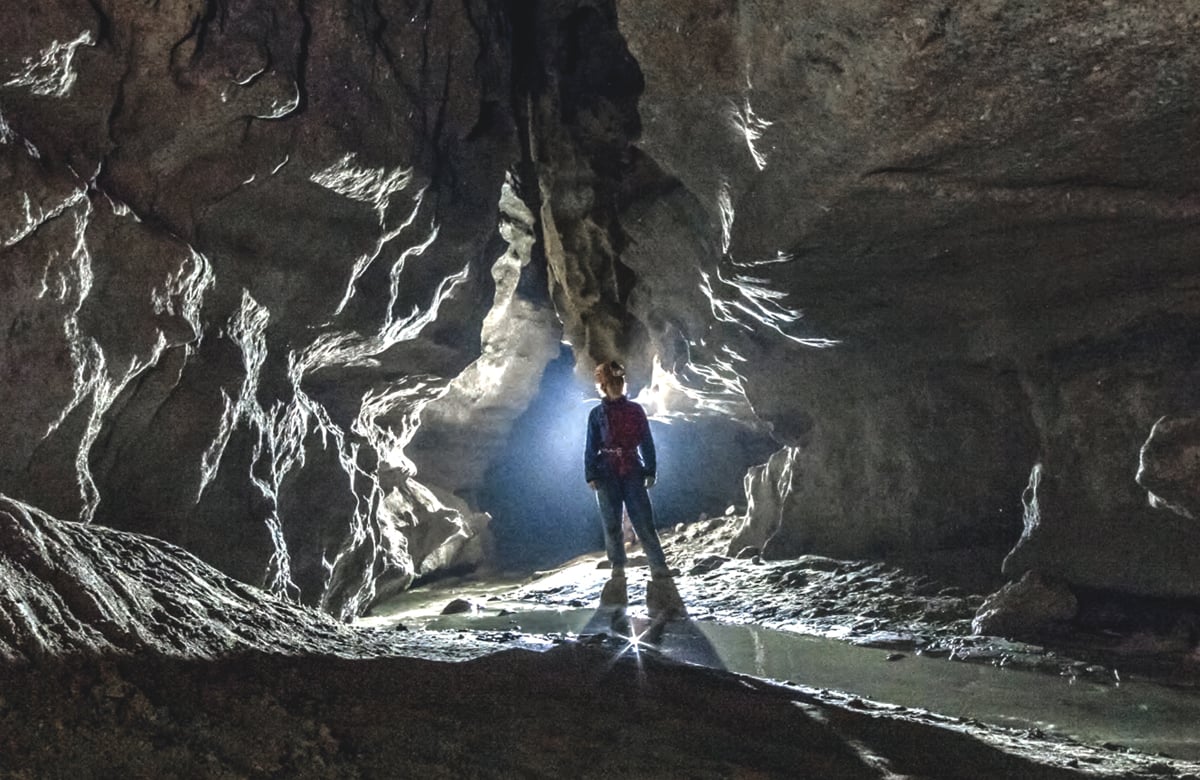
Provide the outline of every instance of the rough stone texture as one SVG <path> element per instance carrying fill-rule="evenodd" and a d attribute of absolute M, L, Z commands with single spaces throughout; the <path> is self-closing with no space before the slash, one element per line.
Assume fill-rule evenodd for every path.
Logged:
<path fill-rule="evenodd" d="M 426 406 L 421 415 L 421 427 L 407 451 L 424 479 L 452 494 L 479 486 L 515 421 L 536 393 L 545 368 L 558 354 L 563 331 L 548 297 L 544 257 L 535 243 L 535 218 L 510 183 L 505 185 L 501 199 L 501 235 L 508 243 L 508 251 L 491 267 L 496 292 L 481 329 L 481 356 L 450 383 L 445 394 Z"/>
<path fill-rule="evenodd" d="M 633 375 L 650 375 L 643 325 L 625 307 L 635 279 L 622 261 L 623 237 L 618 219 L 621 206 L 630 196 L 631 140 L 639 134 L 638 99 L 642 89 L 641 74 L 620 35 L 612 2 L 530 3 L 513 18 L 525 39 L 534 43 L 526 61 L 518 61 L 530 88 L 529 141 L 540 197 L 540 221 L 548 267 L 550 292 L 568 337 L 578 352 L 596 361 L 625 357 Z M 583 364 L 579 373 L 589 378 L 592 366 Z"/>
<path fill-rule="evenodd" d="M 754 498 L 741 541 L 776 557 L 811 552 L 898 558 L 1018 544 L 1004 567 L 1011 578 L 1033 569 L 1082 585 L 1156 595 L 1197 595 L 1200 531 L 1148 507 L 1132 473 L 1137 451 L 1154 420 L 1198 408 L 1196 262 L 1200 160 L 1200 20 L 1188 2 L 1102 4 L 1073 0 L 1045 8 L 988 0 L 906 3 L 691 0 L 433 4 L 155 5 L 103 0 L 7 15 L 0 37 L 0 400 L 0 489 L 54 513 L 155 534 L 183 545 L 232 575 L 347 616 L 425 573 L 481 557 L 485 517 L 459 501 L 522 406 L 561 326 L 585 376 L 594 361 L 620 354 L 648 384 L 655 411 L 768 429 L 785 449 L 749 481 Z M 476 392 L 516 354 L 525 379 L 502 404 Z M 446 394 L 420 448 L 422 475 L 407 454 L 424 406 Z M 1022 536 L 1019 497 L 1035 463 L 1042 474 Z M 511 202 L 497 208 L 507 176 Z M 724 474 L 738 456 L 713 461 Z"/>
<path fill-rule="evenodd" d="M 151 533 L 187 547 L 230 574 L 345 615 L 356 614 L 374 597 L 446 562 L 478 559 L 478 520 L 441 507 L 412 477 L 401 453 L 420 408 L 477 355 L 479 323 L 492 287 L 486 270 L 498 254 L 497 207 L 506 166 L 516 157 L 502 17 L 485 1 L 407 9 L 367 4 L 271 6 L 249 2 L 154 6 L 119 0 L 6 14 L 0 40 L 0 365 L 3 369 L 0 488 L 55 513 Z"/>
<path fill-rule="evenodd" d="M 649 348 L 684 332 L 679 324 L 660 337 L 659 297 L 682 292 L 692 279 L 653 261 L 654 222 L 696 205 L 630 141 L 637 136 L 641 74 L 624 47 L 612 2 L 508 4 L 473 1 L 460 6 L 298 5 L 275 11 L 252 2 L 166 9 L 115 1 L 20 16 L 0 32 L 0 155 L 9 194 L 0 204 L 4 254 L 0 362 L 7 372 L 0 399 L 13 413 L 0 423 L 9 446 L 0 456 L 0 487 L 55 514 L 150 533 L 184 546 L 232 575 L 347 616 L 425 574 L 478 561 L 487 551 L 486 518 L 469 501 L 565 333 L 578 350 L 582 375 L 594 359 L 622 355 L 653 392 L 646 400 L 658 413 L 695 420 L 712 414 L 756 424 L 731 371 L 679 363 L 679 346 Z M 710 508 L 725 506 L 735 477 L 764 448 L 724 420 L 694 460 L 713 474 L 701 487 Z M 698 329 L 709 316 L 701 307 L 686 317 Z"/>
<path fill-rule="evenodd" d="M 481 358 L 451 384 L 448 392 L 423 410 L 420 429 L 408 450 L 420 474 L 448 501 L 486 509 L 488 468 L 508 458 L 537 469 L 538 455 L 524 456 L 530 443 L 509 438 L 562 338 L 573 347 L 578 385 L 591 388 L 594 363 L 616 357 L 628 363 L 631 394 L 660 420 L 703 426 L 703 434 L 672 430 L 675 447 L 662 448 L 663 486 L 656 494 L 656 508 L 665 520 L 691 520 L 700 511 L 719 511 L 737 499 L 737 485 L 745 468 L 770 452 L 764 427 L 755 419 L 741 391 L 721 384 L 730 374 L 706 365 L 692 370 L 676 343 L 683 325 L 664 323 L 659 317 L 695 302 L 686 319 L 697 333 L 709 318 L 707 301 L 694 286 L 696 258 L 683 258 L 676 246 L 655 244 L 680 240 L 679 234 L 659 233 L 653 224 L 693 205 L 675 198 L 685 192 L 632 144 L 640 129 L 638 110 L 643 78 L 622 41 L 612 0 L 583 0 L 563 3 L 524 3 L 512 5 L 514 107 L 526 146 L 505 206 L 502 229 L 510 251 L 494 268 L 497 292 L 483 327 Z M 553 528 L 580 523 L 578 507 L 538 504 L 532 497 L 525 511 Z M 581 420 L 564 476 L 585 490 L 578 464 L 584 432 Z M 682 267 L 655 259 L 661 251 L 685 260 Z M 498 549 L 507 550 L 505 523 L 497 523 Z M 566 550 L 541 556 L 556 562 L 572 551 Z M 553 548 L 555 533 L 540 534 Z M 522 533 L 538 534 L 535 520 Z M 683 296 L 669 307 L 662 298 Z"/>
<path fill-rule="evenodd" d="M 607 648 L 570 643 L 545 653 L 512 650 L 459 664 L 400 657 L 420 647 L 406 632 L 365 631 L 232 580 L 177 547 L 150 537 L 55 519 L 18 501 L 0 496 L 0 773 L 13 776 L 84 777 L 102 773 L 157 777 L 186 771 L 203 776 L 328 778 L 439 774 L 607 777 L 624 774 L 701 777 L 756 776 L 889 777 L 898 772 L 926 777 L 999 776 L 1070 778 L 1067 762 L 1087 758 L 1091 776 L 1123 776 L 1148 762 L 1135 756 L 1118 763 L 1096 750 L 1055 740 L 1023 741 L 998 730 L 825 693 L 808 692 L 668 662 L 650 653 L 622 658 Z M 450 651 L 473 643 L 456 630 Z M 948 750 L 957 758 L 951 771 L 940 755 Z M 629 730 L 630 716 L 645 728 Z"/>
<path fill-rule="evenodd" d="M 749 470 L 744 480 L 747 503 L 747 513 L 729 547 L 730 554 L 736 554 L 741 558 L 740 551 L 749 548 L 759 554 L 767 542 L 772 540 L 780 530 L 785 518 L 796 511 L 789 506 L 790 490 L 793 480 L 788 473 L 794 466 L 801 452 L 796 448 L 786 447 L 773 454 L 767 462 Z"/>
<path fill-rule="evenodd" d="M 1045 581 L 1037 572 L 1029 571 L 1018 581 L 1008 583 L 984 601 L 972 622 L 972 631 L 977 634 L 1010 637 L 1036 637 L 1047 629 L 1076 617 L 1079 609 L 1078 601 L 1072 592 L 1061 583 Z"/>
<path fill-rule="evenodd" d="M 1151 506 L 1168 510 L 1188 521 L 1195 521 L 1200 515 L 1200 487 L 1195 478 L 1200 469 L 1200 417 L 1194 414 L 1164 416 L 1156 421 L 1141 449 L 1137 477 L 1138 484 L 1147 491 Z"/>
<path fill-rule="evenodd" d="M 395 653 L 395 642 L 349 627 L 320 612 L 278 598 L 225 576 L 184 550 L 154 538 L 91 525 L 59 521 L 29 506 L 0 494 L 0 658 L 6 665 L 16 662 L 46 662 L 71 657 L 96 657 L 148 653 L 196 660 L 215 659 L 252 651 L 273 654 L 318 653 L 360 658 Z"/>
<path fill-rule="evenodd" d="M 663 661 L 650 654 L 614 662 L 612 652 L 571 644 L 540 654 L 516 650 L 455 665 L 401 657 L 367 661 L 259 656 L 202 664 L 157 658 L 0 672 L 7 704 L 0 714 L 0 773 L 46 777 L 85 777 L 103 771 L 121 776 L 161 777 L 187 770 L 197 776 L 325 778 L 460 776 L 483 777 L 685 777 L 709 780 L 732 777 L 786 778 L 804 776 L 869 780 L 899 775 L 948 780 L 968 776 L 1057 780 L 1159 776 L 1163 767 L 1179 775 L 1197 765 L 1092 748 L 1041 735 L 1035 738 L 885 705 L 778 686 Z M 57 744 L 44 732 L 59 728 L 72 737 Z"/>
<path fill-rule="evenodd" d="M 656 254 L 658 275 L 689 295 L 655 297 L 656 317 L 684 333 L 672 342 L 654 325 L 649 342 L 683 344 L 696 363 L 710 365 L 718 343 L 754 411 L 792 451 L 790 469 L 768 468 L 760 477 L 790 479 L 761 491 L 787 497 L 784 514 L 749 518 L 748 544 L 773 527 L 777 551 L 898 555 L 1016 541 L 1021 528 L 1018 498 L 1034 463 L 1043 465 L 1041 512 L 1004 569 L 1013 578 L 1032 568 L 1076 583 L 1145 593 L 1196 594 L 1200 530 L 1165 526 L 1133 482 L 1136 454 L 1151 424 L 1165 414 L 1196 408 L 1197 245 L 1200 213 L 1193 192 L 1199 156 L 1197 17 L 1190 4 L 1057 3 L 1052 9 L 1007 3 L 723 2 L 636 3 L 617 2 L 621 30 L 644 78 L 638 150 L 679 186 L 649 208 L 656 245 L 678 249 Z M 716 321 L 695 322 L 699 289 Z M 797 342 L 807 339 L 839 342 L 820 351 Z M 780 502 L 756 502 L 772 514 Z"/>

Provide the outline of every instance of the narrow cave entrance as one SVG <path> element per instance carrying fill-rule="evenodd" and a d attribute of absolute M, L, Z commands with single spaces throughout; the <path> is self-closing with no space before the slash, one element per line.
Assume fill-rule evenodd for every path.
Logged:
<path fill-rule="evenodd" d="M 553 566 L 585 553 L 603 550 L 603 542 L 594 495 L 583 479 L 583 454 L 588 412 L 599 401 L 595 389 L 578 380 L 572 348 L 563 344 L 557 357 L 547 365 L 535 396 L 514 423 L 496 457 L 487 468 L 477 494 L 479 508 L 490 513 L 495 545 L 495 566 L 502 570 L 528 570 Z M 767 437 L 725 420 L 669 421 L 650 419 L 658 456 L 658 480 L 651 493 L 657 526 L 662 528 L 717 515 L 743 502 L 742 479 L 749 466 L 764 461 L 776 447 Z M 645 378 L 631 377 L 630 397 L 636 396 Z"/>

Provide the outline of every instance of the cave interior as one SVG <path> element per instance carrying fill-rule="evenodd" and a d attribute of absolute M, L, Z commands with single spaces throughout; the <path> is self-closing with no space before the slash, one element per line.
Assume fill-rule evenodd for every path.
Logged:
<path fill-rule="evenodd" d="M 1200 552 L 1200 11 L 1193 2 L 758 0 L 403 0 L 142 2 L 7 4 L 0 16 L 0 749 L 0 777 L 1198 777 L 1200 764 Z M 588 413 L 600 401 L 592 369 L 616 358 L 628 369 L 628 396 L 647 412 L 660 463 L 650 496 L 673 578 L 650 579 L 640 541 L 629 536 L 629 608 L 614 609 L 596 502 L 582 471 Z"/>

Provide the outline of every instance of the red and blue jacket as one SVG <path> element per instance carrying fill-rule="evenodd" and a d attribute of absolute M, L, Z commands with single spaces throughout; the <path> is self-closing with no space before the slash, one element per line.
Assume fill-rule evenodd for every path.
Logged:
<path fill-rule="evenodd" d="M 614 400 L 605 399 L 589 413 L 584 459 L 586 481 L 590 482 L 601 479 L 635 477 L 643 478 L 656 476 L 656 454 L 654 444 L 646 414 L 640 405 L 622 396 Z"/>

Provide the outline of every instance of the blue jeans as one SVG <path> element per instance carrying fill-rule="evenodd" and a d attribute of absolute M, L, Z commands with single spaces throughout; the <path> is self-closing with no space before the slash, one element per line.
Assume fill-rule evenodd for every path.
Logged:
<path fill-rule="evenodd" d="M 642 545 L 652 569 L 666 569 L 666 562 L 654 523 L 653 511 L 643 477 L 639 476 L 630 476 L 622 478 L 598 479 L 596 494 L 604 533 L 607 557 L 613 566 L 624 566 L 626 562 L 622 531 L 622 505 L 627 510 L 633 528 Z"/>

